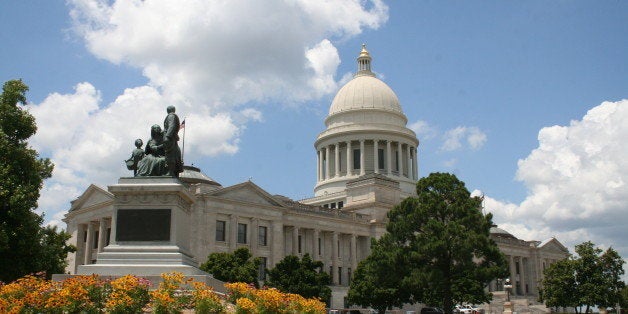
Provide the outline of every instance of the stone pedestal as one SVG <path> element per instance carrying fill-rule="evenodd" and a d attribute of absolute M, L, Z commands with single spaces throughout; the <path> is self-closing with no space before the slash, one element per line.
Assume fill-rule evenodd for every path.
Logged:
<path fill-rule="evenodd" d="M 137 276 L 158 276 L 163 273 L 176 271 L 188 276 L 209 275 L 198 268 L 198 263 L 189 252 L 190 244 L 190 225 L 191 213 L 194 197 L 177 178 L 161 177 L 135 177 L 131 178 L 120 178 L 118 184 L 107 187 L 114 196 L 113 212 L 110 244 L 99 253 L 95 264 L 78 266 L 77 274 L 97 274 L 107 276 L 119 276 L 132 273 Z"/>
<path fill-rule="evenodd" d="M 504 304 L 504 308 L 503 313 L 506 314 L 512 314 L 513 312 L 513 305 L 511 301 L 505 301 Z"/>

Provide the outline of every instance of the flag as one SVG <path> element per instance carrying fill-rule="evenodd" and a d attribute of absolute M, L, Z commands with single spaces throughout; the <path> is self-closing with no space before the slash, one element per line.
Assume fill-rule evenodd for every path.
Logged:
<path fill-rule="evenodd" d="M 180 127 L 180 129 L 184 129 L 185 127 L 185 119 L 181 122 Z"/>

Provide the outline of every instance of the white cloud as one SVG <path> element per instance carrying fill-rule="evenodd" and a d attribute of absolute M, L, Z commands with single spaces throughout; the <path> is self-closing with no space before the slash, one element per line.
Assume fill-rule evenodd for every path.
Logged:
<path fill-rule="evenodd" d="M 435 137 L 437 133 L 437 130 L 426 121 L 422 120 L 418 120 L 408 125 L 408 128 L 415 132 L 415 133 L 419 139 L 419 140 L 423 140 L 430 139 Z"/>
<path fill-rule="evenodd" d="M 164 95 L 180 95 L 196 105 L 229 106 L 255 101 L 279 100 L 287 102 L 315 99 L 334 90 L 337 85 L 333 78 L 339 63 L 338 54 L 330 39 L 340 39 L 360 34 L 364 28 L 377 28 L 388 20 L 388 7 L 379 0 L 369 2 L 357 0 L 341 1 L 216 1 L 184 0 L 175 2 L 164 0 L 142 1 L 115 1 L 111 3 L 101 0 L 71 0 L 71 13 L 76 31 L 84 38 L 88 48 L 94 55 L 114 63 L 124 63 L 141 68 L 151 84 L 163 90 Z"/>
<path fill-rule="evenodd" d="M 471 149 L 476 150 L 480 148 L 486 143 L 487 137 L 485 133 L 478 128 L 474 127 L 459 126 L 455 128 L 446 131 L 443 137 L 444 141 L 439 150 L 446 151 L 454 151 L 463 148 L 463 141 L 466 141 Z"/>
<path fill-rule="evenodd" d="M 553 236 L 570 246 L 589 240 L 606 247 L 613 246 L 624 256 L 628 256 L 628 217 L 627 213 L 628 195 L 628 147 L 625 143 L 628 136 L 628 99 L 616 102 L 606 102 L 589 110 L 582 120 L 573 121 L 567 126 L 554 126 L 541 129 L 538 136 L 539 144 L 525 159 L 519 160 L 516 178 L 524 183 L 528 190 L 528 197 L 520 204 L 516 204 L 485 197 L 485 208 L 495 214 L 495 222 L 520 238 L 541 240 Z"/>

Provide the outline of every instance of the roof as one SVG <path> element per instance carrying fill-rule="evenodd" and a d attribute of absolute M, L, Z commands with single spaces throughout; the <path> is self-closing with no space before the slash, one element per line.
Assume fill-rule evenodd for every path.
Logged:
<path fill-rule="evenodd" d="M 222 186 L 214 180 L 203 173 L 201 171 L 199 168 L 191 166 L 184 166 L 184 171 L 179 175 L 179 179 L 183 182 L 191 184 L 198 183 L 203 183 L 211 185 Z"/>
<path fill-rule="evenodd" d="M 490 234 L 493 235 L 504 238 L 508 238 L 517 239 L 515 236 L 508 232 L 502 229 L 495 226 L 490 228 Z"/>
<path fill-rule="evenodd" d="M 387 84 L 375 77 L 371 76 L 357 76 L 342 87 L 335 96 L 330 107 L 329 114 L 330 115 L 353 110 L 380 110 L 403 114 L 403 112 L 396 94 Z"/>

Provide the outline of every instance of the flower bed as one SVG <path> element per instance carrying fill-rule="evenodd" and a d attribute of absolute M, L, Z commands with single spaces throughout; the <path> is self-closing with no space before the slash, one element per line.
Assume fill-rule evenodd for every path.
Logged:
<path fill-rule="evenodd" d="M 163 280 L 155 290 L 149 290 L 150 284 L 148 280 L 131 275 L 127 275 L 113 280 L 104 280 L 96 275 L 75 276 L 60 282 L 46 280 L 41 277 L 29 275 L 8 284 L 0 283 L 0 313 L 60 313 L 149 313 L 164 314 L 188 312 L 203 313 L 313 313 L 325 313 L 325 304 L 316 299 L 307 299 L 295 294 L 284 293 L 272 288 L 256 289 L 252 286 L 241 283 L 232 283 L 224 285 L 230 293 L 223 297 L 203 283 L 185 280 L 181 273 L 162 274 Z"/>

